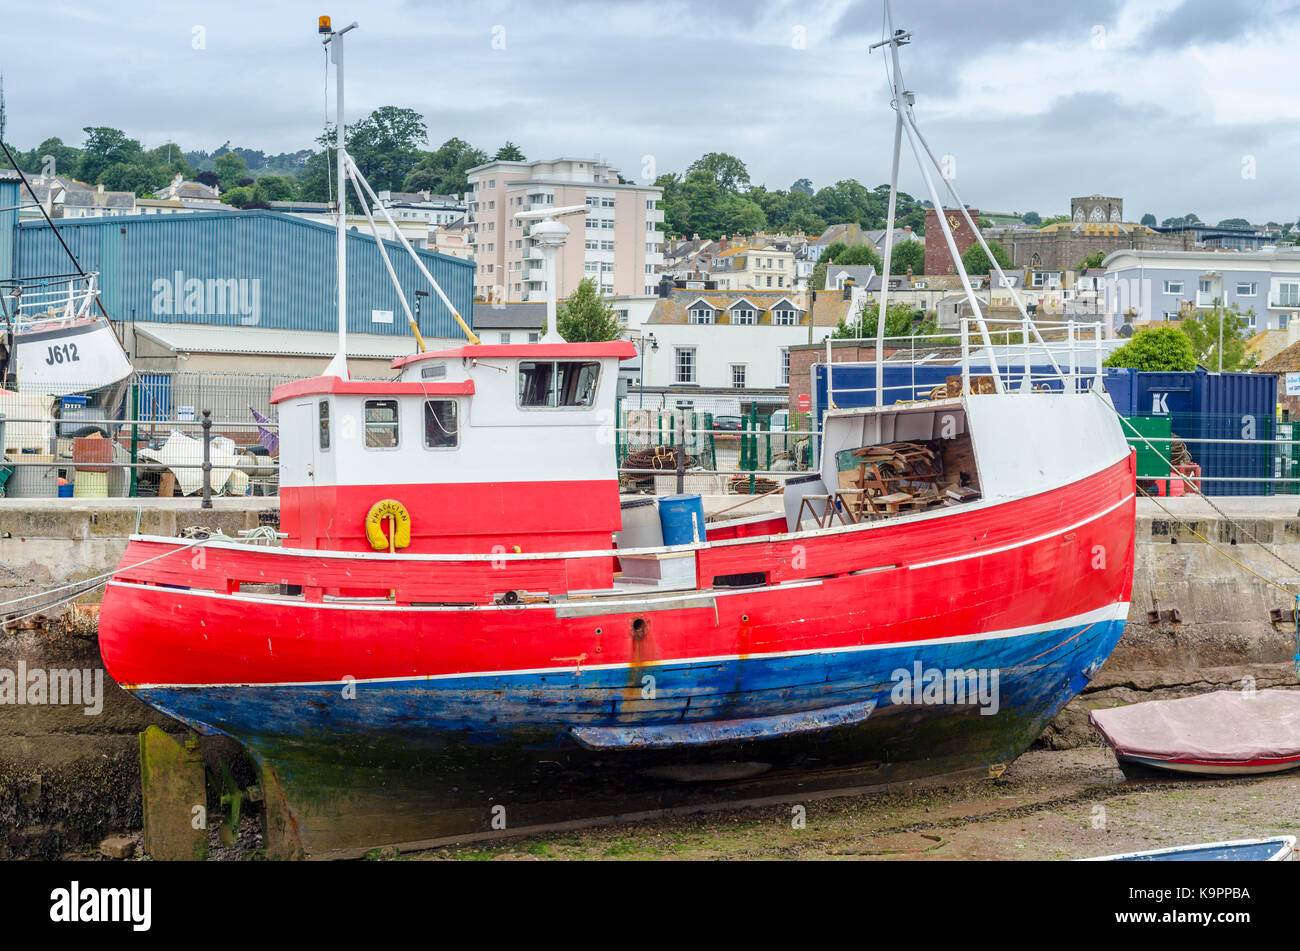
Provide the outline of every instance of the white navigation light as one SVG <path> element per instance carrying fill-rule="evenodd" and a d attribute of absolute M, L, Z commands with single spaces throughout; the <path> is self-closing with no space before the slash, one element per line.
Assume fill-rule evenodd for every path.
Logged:
<path fill-rule="evenodd" d="M 530 230 L 528 236 L 543 252 L 547 290 L 547 322 L 545 332 L 540 342 L 547 343 L 565 342 L 556 327 L 557 297 L 555 259 L 558 249 L 563 246 L 571 230 L 556 218 L 583 212 L 589 210 L 585 204 L 518 212 L 515 217 L 522 220 L 539 220 Z"/>

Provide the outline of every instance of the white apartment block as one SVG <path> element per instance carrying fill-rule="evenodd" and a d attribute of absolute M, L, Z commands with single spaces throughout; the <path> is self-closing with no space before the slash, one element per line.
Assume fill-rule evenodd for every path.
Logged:
<path fill-rule="evenodd" d="M 557 296 L 564 299 L 586 277 L 594 278 L 605 296 L 654 295 L 663 263 L 663 212 L 658 207 L 662 188 L 619 183 L 618 170 L 607 163 L 590 159 L 561 158 L 549 161 L 520 162 L 496 161 L 468 170 L 467 227 L 476 262 L 475 297 L 515 302 L 546 300 L 546 287 L 543 254 L 528 237 L 533 223 L 515 218 L 517 212 L 555 207 L 586 205 L 586 216 L 576 213 L 561 219 L 572 233 L 556 256 Z"/>
<path fill-rule="evenodd" d="M 1219 304 L 1240 309 L 1251 332 L 1285 329 L 1300 316 L 1300 251 L 1289 248 L 1269 248 L 1256 251 L 1209 251 L 1117 250 L 1105 258 L 1105 311 L 1115 326 L 1127 319 L 1156 322 L 1179 320 L 1185 309 L 1204 310 Z"/>

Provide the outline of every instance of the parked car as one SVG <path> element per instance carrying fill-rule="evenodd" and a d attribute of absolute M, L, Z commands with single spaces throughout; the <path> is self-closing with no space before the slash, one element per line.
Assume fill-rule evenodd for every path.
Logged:
<path fill-rule="evenodd" d="M 713 431 L 716 433 L 740 433 L 743 429 L 743 418 L 739 416 L 724 415 L 724 416 L 713 416 Z"/>

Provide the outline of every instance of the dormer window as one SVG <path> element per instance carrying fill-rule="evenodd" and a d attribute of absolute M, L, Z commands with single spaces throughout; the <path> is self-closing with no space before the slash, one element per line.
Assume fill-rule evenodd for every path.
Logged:
<path fill-rule="evenodd" d="M 712 308 L 705 306 L 700 306 L 689 311 L 689 323 L 694 324 L 713 324 L 715 321 L 715 313 Z"/>
<path fill-rule="evenodd" d="M 731 323 L 751 325 L 757 323 L 757 313 L 753 308 L 747 307 L 736 307 L 731 312 Z"/>
<path fill-rule="evenodd" d="M 790 326 L 797 325 L 798 320 L 796 311 L 791 308 L 774 309 L 771 313 L 773 325 Z"/>
<path fill-rule="evenodd" d="M 559 361 L 521 361 L 519 365 L 519 406 L 523 408 L 587 408 L 594 406 L 600 375 L 599 362 Z"/>

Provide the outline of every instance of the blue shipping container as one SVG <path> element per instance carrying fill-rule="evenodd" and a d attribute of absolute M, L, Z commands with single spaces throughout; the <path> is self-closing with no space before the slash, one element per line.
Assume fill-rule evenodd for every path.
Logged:
<path fill-rule="evenodd" d="M 1232 480 L 1270 478 L 1273 474 L 1276 447 L 1266 442 L 1275 438 L 1276 376 L 1271 374 L 1237 373 L 1212 373 L 1200 368 L 1185 372 L 1153 372 L 1124 369 L 1107 369 L 1106 386 L 1118 411 L 1125 416 L 1170 416 L 1174 437 L 1183 439 L 1194 462 L 1200 465 L 1203 482 L 1201 489 L 1207 495 L 1269 495 L 1275 491 L 1270 483 Z M 1260 445 L 1202 443 L 1197 439 L 1213 439 L 1259 441 Z"/>

